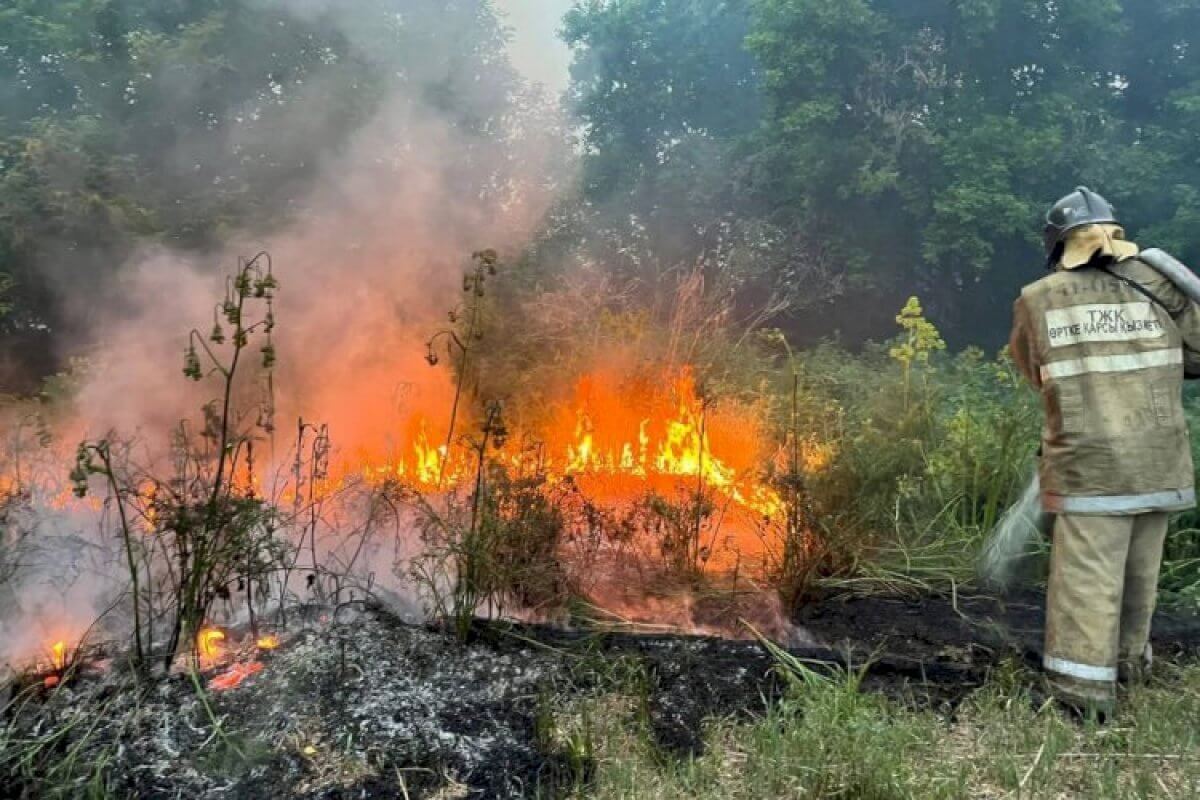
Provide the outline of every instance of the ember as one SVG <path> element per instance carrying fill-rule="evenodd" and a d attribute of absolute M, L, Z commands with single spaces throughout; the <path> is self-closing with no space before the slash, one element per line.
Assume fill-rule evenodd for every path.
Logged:
<path fill-rule="evenodd" d="M 243 664 L 236 664 L 225 672 L 210 679 L 207 686 L 213 690 L 222 691 L 238 687 L 248 678 L 261 672 L 265 666 L 260 662 L 251 662 Z"/>

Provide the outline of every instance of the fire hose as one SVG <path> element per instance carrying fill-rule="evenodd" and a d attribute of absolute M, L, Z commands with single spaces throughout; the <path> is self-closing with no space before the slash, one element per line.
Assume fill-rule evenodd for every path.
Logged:
<path fill-rule="evenodd" d="M 1044 511 L 1041 501 L 1040 483 L 1036 466 L 1018 501 L 1005 512 L 989 536 L 982 549 L 977 571 L 984 583 L 998 589 L 1004 589 L 1011 585 L 1022 561 L 1037 550 L 1037 544 L 1051 533 L 1055 516 Z M 1194 302 L 1200 304 L 1200 278 L 1185 265 L 1164 251 L 1157 249 L 1149 249 L 1139 254 L 1138 258 L 1154 269 Z"/>

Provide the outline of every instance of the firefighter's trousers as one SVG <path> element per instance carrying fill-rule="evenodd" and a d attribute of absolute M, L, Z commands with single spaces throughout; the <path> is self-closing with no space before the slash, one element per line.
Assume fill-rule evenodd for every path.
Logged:
<path fill-rule="evenodd" d="M 1044 664 L 1054 693 L 1070 703 L 1110 705 L 1114 700 L 1116 680 L 1137 678 L 1150 664 L 1149 636 L 1168 521 L 1166 512 L 1131 516 L 1099 516 L 1059 515 L 1055 523 L 1048 589 Z"/>

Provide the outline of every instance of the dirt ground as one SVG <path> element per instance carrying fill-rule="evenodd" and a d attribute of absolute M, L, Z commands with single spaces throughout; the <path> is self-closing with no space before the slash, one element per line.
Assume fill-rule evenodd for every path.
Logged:
<path fill-rule="evenodd" d="M 562 709 L 575 697 L 638 686 L 649 732 L 665 756 L 700 752 L 703 720 L 712 716 L 755 716 L 784 689 L 771 657 L 757 642 L 701 637 L 570 630 L 540 626 L 480 625 L 466 646 L 435 630 L 406 624 L 377 607 L 335 616 L 330 625 L 285 633 L 281 647 L 263 658 L 265 669 L 237 689 L 210 694 L 213 713 L 223 721 L 223 735 L 214 736 L 209 715 L 185 675 L 131 692 L 119 670 L 84 675 L 0 720 L 16 731 L 69 730 L 58 745 L 86 763 L 108 763 L 117 793 L 144 797 L 239 798 L 444 797 L 448 781 L 461 787 L 460 797 L 552 796 L 567 774 L 566 755 L 548 744 L 542 728 L 547 709 Z M 865 668 L 864 690 L 951 710 L 1004 660 L 1038 661 L 1042 621 L 1041 598 L 1031 594 L 1001 599 L 980 597 L 830 597 L 800 609 L 794 620 L 818 643 L 790 650 L 819 670 Z M 1158 654 L 1175 658 L 1200 657 L 1200 618 L 1165 612 L 1156 620 L 1155 643 Z M 25 786 L 17 776 L 0 774 L 0 782 L 9 788 Z M 82 745 L 75 731 L 90 730 Z"/>

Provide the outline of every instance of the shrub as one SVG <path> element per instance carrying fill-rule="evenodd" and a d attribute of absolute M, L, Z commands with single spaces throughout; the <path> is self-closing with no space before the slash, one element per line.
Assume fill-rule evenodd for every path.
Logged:
<path fill-rule="evenodd" d="M 275 362 L 272 301 L 277 285 L 266 253 L 244 262 L 227 282 L 226 297 L 216 306 L 211 333 L 191 331 L 184 359 L 184 376 L 197 382 L 215 376 L 221 397 L 203 407 L 204 425 L 196 435 L 182 423 L 173 441 L 174 473 L 168 479 L 138 467 L 129 454 L 130 446 L 114 436 L 80 444 L 72 477 L 78 497 L 88 494 L 93 476 L 103 480 L 107 504 L 113 509 L 129 576 L 134 664 L 142 669 L 155 648 L 157 628 L 166 626 L 163 660 L 168 669 L 181 645 L 191 646 L 217 600 L 229 600 L 236 589 L 243 589 L 252 614 L 254 588 L 265 590 L 267 579 L 283 562 L 284 544 L 274 536 L 278 523 L 274 507 L 255 495 L 253 469 L 254 430 L 240 425 L 234 390 L 253 338 L 258 340 L 261 369 L 269 372 Z M 272 414 L 269 408 L 258 415 L 258 426 L 270 430 Z M 257 304 L 264 308 L 261 316 L 251 320 L 250 309 Z"/>

